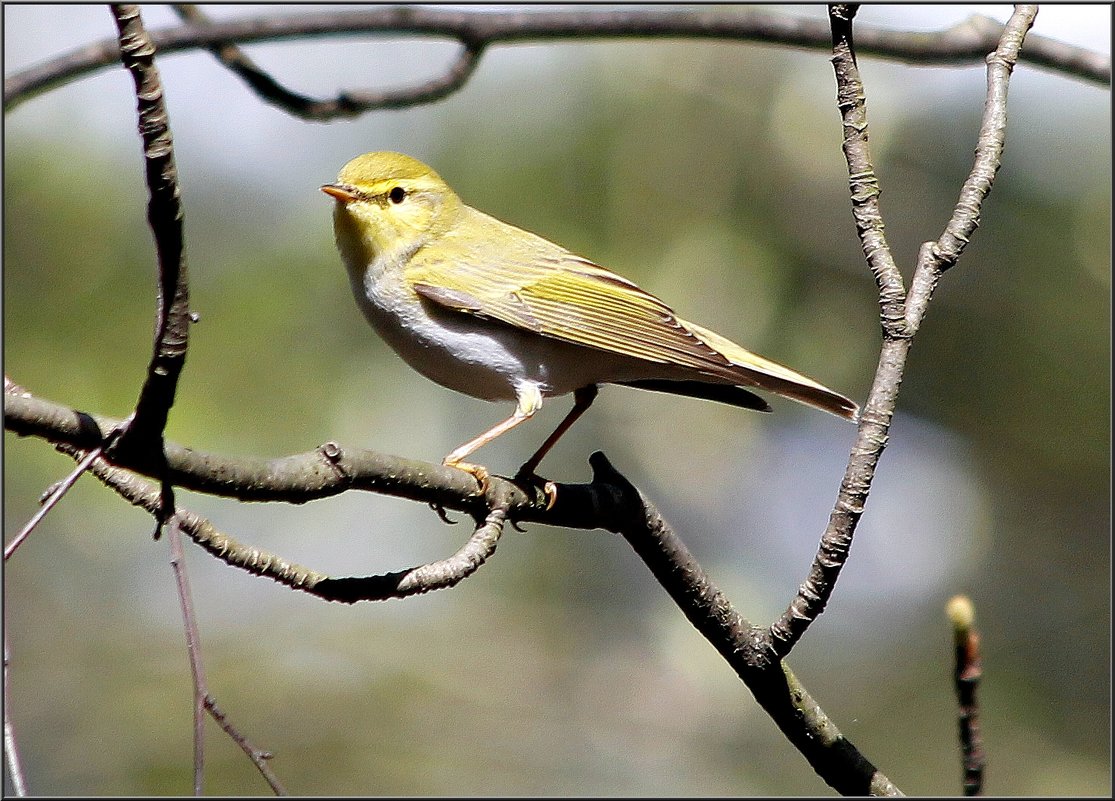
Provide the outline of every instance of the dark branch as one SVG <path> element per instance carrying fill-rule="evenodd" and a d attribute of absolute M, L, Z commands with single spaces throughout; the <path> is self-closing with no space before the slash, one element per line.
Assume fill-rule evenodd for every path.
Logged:
<path fill-rule="evenodd" d="M 442 37 L 477 46 L 579 38 L 700 38 L 752 42 L 820 50 L 830 47 L 830 28 L 824 20 L 798 17 L 752 8 L 683 10 L 663 8 L 502 11 L 451 10 L 422 6 L 368 8 L 355 12 L 326 12 L 286 17 L 278 16 L 210 23 L 204 26 L 187 25 L 153 32 L 153 43 L 164 54 L 197 48 L 289 39 L 390 33 Z M 978 16 L 939 32 L 908 32 L 862 27 L 858 32 L 860 54 L 917 64 L 968 65 L 995 48 L 1003 27 L 992 19 Z M 116 42 L 95 43 L 20 72 L 4 80 L 4 108 L 9 109 L 29 98 L 117 61 Z M 1111 58 L 1037 35 L 1031 38 L 1022 59 L 1031 64 L 1110 87 Z M 423 103 L 395 98 L 397 104 Z"/>
<path fill-rule="evenodd" d="M 449 558 L 410 569 L 377 576 L 357 578 L 324 579 L 307 590 L 327 600 L 349 603 L 367 600 L 385 600 L 391 598 L 401 598 L 452 587 L 475 572 L 494 552 L 506 521 L 509 503 L 505 485 L 501 484 L 494 488 L 499 495 L 487 517 L 476 529 L 465 545 Z"/>
<path fill-rule="evenodd" d="M 253 62 L 240 48 L 232 43 L 206 47 L 225 66 L 240 77 L 263 99 L 303 119 L 325 121 L 340 117 L 349 118 L 374 109 L 402 107 L 434 102 L 461 88 L 478 66 L 484 45 L 465 42 L 457 57 L 444 74 L 416 86 L 384 91 L 348 91 L 328 99 L 315 99 L 287 89 Z M 210 21 L 194 4 L 176 4 L 175 9 L 184 20 L 195 25 L 209 25 Z"/>
<path fill-rule="evenodd" d="M 138 117 L 138 130 L 142 140 L 149 197 L 146 215 L 155 239 L 158 269 L 158 290 L 153 355 L 134 411 L 111 450 L 143 450 L 161 469 L 165 466 L 162 452 L 163 434 L 186 355 L 190 315 L 188 305 L 188 281 L 183 236 L 183 215 L 169 123 L 159 73 L 154 63 L 154 49 L 136 5 L 112 5 L 112 10 L 119 32 L 119 52 L 124 65 L 134 79 Z M 173 496 L 170 484 L 164 482 L 163 505 L 155 517 L 161 522 L 173 513 Z"/>
<path fill-rule="evenodd" d="M 899 790 L 846 739 L 784 664 L 771 658 L 767 632 L 747 622 L 732 607 L 650 502 L 610 465 L 602 453 L 594 453 L 590 460 L 595 472 L 592 484 L 581 492 L 581 504 L 594 515 L 595 525 L 623 535 L 690 621 L 726 659 L 775 722 L 827 783 L 845 794 L 898 795 Z M 457 555 L 441 563 L 379 577 L 334 579 L 255 548 L 237 543 L 200 516 L 179 508 L 172 523 L 211 553 L 233 565 L 329 600 L 350 602 L 398 597 L 450 586 L 472 572 L 493 551 L 511 504 L 510 485 L 493 479 L 488 517 Z M 159 505 L 159 490 L 154 484 L 98 458 L 89 471 L 131 503 L 152 512 Z M 79 460 L 84 452 L 67 444 L 55 444 L 58 449 Z M 559 500 L 577 488 L 565 486 L 559 489 Z"/>
<path fill-rule="evenodd" d="M 168 479 L 175 485 L 194 491 L 246 501 L 276 501 L 300 503 L 336 495 L 351 489 L 370 491 L 438 505 L 484 517 L 486 507 L 473 476 L 451 467 L 382 454 L 366 449 L 343 449 L 334 443 L 327 443 L 314 451 L 273 459 L 250 457 L 230 457 L 197 451 L 168 441 L 165 446 Z M 107 432 L 119 425 L 121 421 L 78 411 L 34 397 L 26 389 L 4 394 L 5 428 L 19 435 L 31 435 L 87 451 L 99 446 Z M 538 520 L 583 528 L 586 516 L 577 509 L 586 499 L 571 486 L 550 512 L 545 512 L 545 499 L 540 500 L 511 485 L 513 518 L 524 520 Z M 158 479 L 158 467 L 144 453 L 113 455 L 110 463 Z"/>
<path fill-rule="evenodd" d="M 656 508 L 598 452 L 589 458 L 594 470 L 593 484 L 601 486 L 597 497 L 610 500 L 600 525 L 622 534 L 692 624 L 707 639 L 733 669 L 786 736 L 825 782 L 844 795 L 900 795 L 898 789 L 847 740 L 794 676 L 787 665 L 772 657 L 768 631 L 745 620 L 729 603 Z"/>
<path fill-rule="evenodd" d="M 974 607 L 970 599 L 963 595 L 952 598 L 948 603 L 947 612 L 953 627 L 954 637 L 954 684 L 959 707 L 958 726 L 963 764 L 963 791 L 965 796 L 979 795 L 982 789 L 984 769 L 986 760 L 979 723 L 979 708 L 976 693 L 982 677 L 982 663 L 979 634 L 974 625 Z"/>

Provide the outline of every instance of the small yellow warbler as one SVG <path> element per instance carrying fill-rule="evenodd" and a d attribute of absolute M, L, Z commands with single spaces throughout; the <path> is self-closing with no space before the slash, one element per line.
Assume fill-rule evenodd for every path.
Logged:
<path fill-rule="evenodd" d="M 512 416 L 447 454 L 443 463 L 470 472 L 485 488 L 488 470 L 463 460 L 482 446 L 535 415 L 545 398 L 574 392 L 574 406 L 565 419 L 518 473 L 530 478 L 541 459 L 593 401 L 599 384 L 611 383 L 707 399 L 768 412 L 768 403 L 743 387 L 757 387 L 853 420 L 859 415 L 856 403 L 802 375 L 754 354 L 715 333 L 678 317 L 666 304 L 629 281 L 546 240 L 469 207 L 426 165 L 401 153 L 379 152 L 358 156 L 343 167 L 336 181 L 320 188 L 336 200 L 333 218 L 336 243 L 348 272 L 355 298 L 372 327 L 415 370 L 444 386 L 481 399 L 518 401 Z M 552 484 L 546 483 L 551 505 L 555 497 Z"/>

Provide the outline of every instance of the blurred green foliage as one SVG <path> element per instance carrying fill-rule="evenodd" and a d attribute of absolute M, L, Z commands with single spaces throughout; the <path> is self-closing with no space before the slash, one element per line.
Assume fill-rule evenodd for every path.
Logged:
<path fill-rule="evenodd" d="M 267 142 L 274 170 L 234 174 L 190 154 L 181 162 L 196 326 L 168 436 L 197 449 L 272 456 L 308 450 L 328 439 L 434 460 L 505 412 L 449 393 L 408 372 L 364 327 L 331 244 L 327 202 L 311 194 L 359 149 L 405 148 L 408 119 L 429 143 L 418 151 L 470 204 L 555 240 L 636 280 L 690 317 L 862 399 L 878 354 L 875 290 L 851 226 L 836 110 L 811 99 L 810 85 L 832 92 L 824 56 L 720 44 L 680 43 L 534 47 L 538 60 L 493 51 L 467 89 L 435 107 L 323 129 L 312 153 Z M 1032 139 L 1010 132 L 1004 167 L 970 249 L 942 282 L 908 365 L 891 450 L 904 448 L 903 422 L 917 419 L 940 438 L 945 469 L 967 477 L 988 512 L 972 557 L 947 581 L 902 582 L 906 563 L 870 563 L 870 540 L 852 550 L 867 585 L 897 580 L 913 600 L 899 608 L 877 593 L 863 606 L 837 595 L 790 663 L 847 735 L 908 793 L 952 794 L 960 787 L 944 599 L 957 590 L 973 594 L 985 644 L 984 728 L 991 760 L 987 789 L 995 794 L 1101 794 L 1109 785 L 1110 129 L 1079 131 L 1108 101 L 1106 93 L 1044 75 L 1035 98 L 1012 107 L 1011 126 L 1044 125 L 1075 139 L 1094 167 L 1073 187 L 1058 186 Z M 455 590 L 405 602 L 341 609 L 243 575 L 190 550 L 209 676 L 218 701 L 252 740 L 277 754 L 274 767 L 293 792 L 313 794 L 815 794 L 819 783 L 703 640 L 687 626 L 623 543 L 602 532 L 509 531 L 491 563 Z M 40 794 L 180 794 L 190 787 L 188 671 L 163 542 L 151 544 L 149 520 L 85 478 L 5 569 L 5 616 L 14 658 L 12 709 L 32 790 Z M 4 370 L 35 394 L 90 411 L 123 417 L 135 400 L 149 353 L 155 290 L 138 152 L 13 124 L 4 143 Z M 755 523 L 756 485 L 775 474 L 764 453 L 832 424 L 782 403 L 770 419 L 682 400 L 611 389 L 543 467 L 554 479 L 586 479 L 585 457 L 600 447 L 659 503 L 746 616 L 777 614 L 803 576 L 837 484 L 848 438 L 805 445 L 807 455 L 831 448 L 836 468 L 817 483 L 784 481 L 783 497 L 808 496 L 816 525 L 794 533 Z M 180 500 L 235 536 L 342 575 L 381 572 L 453 552 L 462 534 L 403 501 L 349 496 L 296 509 L 238 504 L 184 494 Z M 977 81 L 937 106 L 870 105 L 888 130 L 876 150 L 889 236 L 906 277 L 919 243 L 940 234 L 969 165 L 982 97 Z M 42 489 L 71 468 L 46 445 L 5 435 L 5 528 L 18 531 Z M 266 789 L 238 750 L 210 724 L 206 792 L 241 795 Z M 557 400 L 539 422 L 484 452 L 496 471 L 509 471 L 567 408 Z M 917 488 L 948 511 L 947 485 L 891 473 L 890 451 L 881 461 L 898 503 Z M 801 538 L 787 581 L 771 582 L 771 539 Z M 866 62 L 867 88 L 919 81 L 920 70 Z M 1043 92 L 1072 93 L 1081 115 L 1038 120 Z M 215 71 L 203 86 L 168 79 L 168 96 L 225 90 L 232 77 Z M 1021 96 L 1035 72 L 1020 67 L 1011 93 Z M 904 525 L 870 535 L 902 542 Z M 884 502 L 873 495 L 863 525 Z"/>

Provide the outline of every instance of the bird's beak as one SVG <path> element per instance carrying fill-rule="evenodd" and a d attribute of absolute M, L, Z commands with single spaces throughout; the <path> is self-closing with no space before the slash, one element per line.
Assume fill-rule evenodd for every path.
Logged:
<path fill-rule="evenodd" d="M 357 199 L 359 194 L 355 187 L 346 184 L 334 183 L 320 186 L 321 191 L 341 202 L 346 204 Z"/>

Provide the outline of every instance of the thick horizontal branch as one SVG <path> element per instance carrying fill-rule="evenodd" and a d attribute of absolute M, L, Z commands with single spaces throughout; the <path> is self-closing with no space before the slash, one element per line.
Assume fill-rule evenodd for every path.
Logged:
<path fill-rule="evenodd" d="M 161 54 L 233 43 L 241 44 L 299 38 L 393 33 L 451 38 L 470 46 L 547 41 L 555 39 L 632 38 L 698 38 L 744 41 L 821 50 L 830 48 L 830 29 L 825 19 L 804 18 L 752 8 L 724 10 L 651 8 L 611 10 L 595 9 L 504 11 L 451 10 L 422 6 L 407 6 L 244 19 L 152 31 L 152 41 Z M 955 26 L 938 32 L 905 32 L 873 27 L 857 28 L 857 50 L 860 56 L 868 55 L 915 64 L 942 65 L 967 65 L 979 62 L 995 48 L 1004 26 L 986 17 L 973 17 Z M 4 81 L 4 105 L 6 110 L 37 94 L 98 69 L 118 63 L 119 56 L 115 41 L 106 39 L 16 73 Z M 1029 37 L 1021 61 L 1107 86 L 1112 82 L 1110 57 L 1040 36 Z"/>
<path fill-rule="evenodd" d="M 544 497 L 532 502 L 515 486 L 495 478 L 488 496 L 497 500 L 460 556 L 472 562 L 478 549 L 490 553 L 504 521 L 517 509 L 520 517 L 568 526 L 597 527 L 622 534 L 686 616 L 728 662 L 772 718 L 825 781 L 844 794 L 895 795 L 899 790 L 847 740 L 786 666 L 772 656 L 767 632 L 744 619 L 712 582 L 678 536 L 646 498 L 609 464 L 601 452 L 590 458 L 595 473 L 591 485 L 560 485 L 555 509 L 546 513 Z M 363 479 L 380 490 L 424 500 L 452 498 L 460 507 L 486 508 L 487 499 L 475 496 L 475 480 L 457 469 L 426 465 L 431 478 L 424 491 L 412 486 L 405 493 L 397 476 L 394 485 L 377 468 L 362 478 L 350 474 L 342 488 L 313 478 L 306 487 L 297 487 L 289 472 L 277 471 L 285 477 L 273 482 L 265 467 L 300 461 L 308 465 L 335 458 L 339 451 L 325 445 L 318 452 L 276 460 L 226 460 L 167 443 L 167 460 L 172 478 L 234 496 L 243 491 L 257 501 L 270 492 L 275 500 L 307 500 L 358 486 Z M 20 391 L 5 394 L 5 426 L 16 433 L 37 435 L 64 444 L 63 451 L 99 442 L 99 430 L 112 428 L 114 421 L 68 410 Z M 237 562 L 237 566 L 330 599 L 351 602 L 371 584 L 375 590 L 384 580 L 406 578 L 400 574 L 371 579 L 332 579 L 270 556 Z M 93 472 L 132 502 L 154 508 L 155 486 L 129 477 L 99 458 Z M 226 539 L 207 521 L 182 509 L 176 515 L 185 532 L 201 545 L 220 557 Z M 420 464 L 373 454 L 388 475 Z M 347 469 L 360 462 L 343 457 Z M 465 481 L 464 493 L 452 482 Z M 432 489 L 442 494 L 419 497 Z M 248 475 L 255 475 L 255 486 L 249 486 Z M 311 468 L 303 476 L 318 476 Z M 561 512 L 570 506 L 577 512 Z"/>
<path fill-rule="evenodd" d="M 433 504 L 483 518 L 489 510 L 474 478 L 460 469 L 384 454 L 366 449 L 345 449 L 330 441 L 314 451 L 272 459 L 227 456 L 197 451 L 167 440 L 165 479 L 174 486 L 202 493 L 246 501 L 274 501 L 301 503 L 333 496 L 354 488 Z M 4 428 L 20 435 L 28 435 L 86 450 L 96 448 L 121 421 L 76 410 L 35 397 L 24 390 L 4 393 Z M 544 494 L 495 476 L 492 480 L 506 484 L 508 519 L 587 529 L 608 527 L 600 510 L 608 506 L 592 485 L 561 484 L 556 504 L 548 511 Z M 143 452 L 122 453 L 111 463 L 162 481 L 164 475 L 158 463 L 146 461 Z"/>

